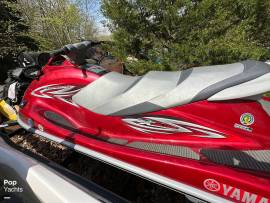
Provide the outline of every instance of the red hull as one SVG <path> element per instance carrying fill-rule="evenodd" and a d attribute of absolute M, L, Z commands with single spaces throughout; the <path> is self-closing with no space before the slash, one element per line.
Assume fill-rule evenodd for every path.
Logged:
<path fill-rule="evenodd" d="M 211 201 L 216 199 L 207 198 L 203 191 L 234 202 L 268 202 L 270 197 L 270 176 L 269 171 L 261 169 L 247 168 L 243 162 L 245 157 L 236 158 L 239 155 L 232 156 L 221 162 L 210 154 L 226 150 L 231 153 L 247 151 L 270 150 L 270 117 L 257 101 L 236 101 L 216 102 L 200 101 L 159 111 L 126 117 L 114 116 L 108 116 L 97 114 L 70 102 L 70 96 L 84 86 L 85 86 L 101 76 L 90 71 L 84 71 L 65 61 L 61 66 L 55 66 L 47 65 L 43 70 L 43 75 L 31 84 L 24 96 L 25 105 L 20 111 L 20 122 L 42 132 L 56 136 L 67 143 L 73 143 L 78 145 L 121 161 L 153 173 L 167 179 L 163 182 L 153 178 L 153 180 L 179 191 L 180 185 L 174 187 L 171 183 L 165 184 L 168 179 L 194 188 L 193 196 Z M 150 129 L 147 133 L 134 128 L 139 125 L 146 126 L 153 121 L 157 123 L 159 128 L 174 128 L 175 123 L 171 124 L 167 122 L 182 122 L 189 131 L 185 132 L 163 133 Z M 46 97 L 50 94 L 45 87 L 55 87 L 74 86 L 69 90 L 71 95 Z M 52 112 L 68 121 L 62 125 L 52 119 L 44 117 L 45 113 Z M 247 113 L 251 114 L 254 120 L 248 126 L 241 124 L 240 117 Z M 179 146 L 181 150 L 188 150 L 188 153 L 168 152 L 168 148 L 162 150 L 162 146 Z M 229 165 L 236 160 L 241 163 Z M 270 168 L 266 163 L 265 168 Z M 250 157 L 245 158 L 250 161 Z M 185 193 L 189 191 L 181 190 Z"/>

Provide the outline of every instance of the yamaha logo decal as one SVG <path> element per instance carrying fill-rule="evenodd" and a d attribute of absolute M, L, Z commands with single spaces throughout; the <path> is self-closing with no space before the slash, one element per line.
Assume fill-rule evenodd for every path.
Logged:
<path fill-rule="evenodd" d="M 231 185 L 219 182 L 217 180 L 213 179 L 209 178 L 211 179 L 205 179 L 203 182 L 203 187 L 209 191 L 213 192 L 231 199 L 235 202 L 252 203 L 268 203 L 269 201 L 269 199 L 268 198 L 245 190 Z"/>
<path fill-rule="evenodd" d="M 210 191 L 215 192 L 220 190 L 220 183 L 217 181 L 213 179 L 206 179 L 203 183 L 205 188 L 209 190 Z"/>

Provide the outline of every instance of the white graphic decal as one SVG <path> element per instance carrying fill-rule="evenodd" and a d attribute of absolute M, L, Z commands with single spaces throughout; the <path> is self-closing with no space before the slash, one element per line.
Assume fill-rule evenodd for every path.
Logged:
<path fill-rule="evenodd" d="M 193 136 L 205 138 L 225 138 L 225 136 L 221 133 L 215 130 L 199 125 L 179 120 L 172 119 L 159 117 L 142 117 L 138 118 L 126 118 L 122 120 L 127 123 L 129 127 L 145 133 L 155 133 L 164 134 L 185 133 L 190 133 L 191 136 Z"/>
<path fill-rule="evenodd" d="M 40 87 L 34 90 L 31 94 L 36 97 L 49 99 L 56 98 L 66 103 L 70 104 L 74 106 L 78 106 L 72 101 L 72 96 L 81 90 L 81 87 L 79 87 L 71 85 L 67 85 L 51 84 L 52 85 L 48 85 Z"/>
<path fill-rule="evenodd" d="M 204 180 L 203 184 L 206 189 L 212 192 L 215 192 L 226 197 L 230 198 L 239 202 L 248 203 L 268 203 L 269 201 L 269 199 L 267 198 L 254 193 L 249 192 L 239 188 L 233 187 L 233 186 L 222 183 L 219 182 L 213 179 L 208 179 Z"/>

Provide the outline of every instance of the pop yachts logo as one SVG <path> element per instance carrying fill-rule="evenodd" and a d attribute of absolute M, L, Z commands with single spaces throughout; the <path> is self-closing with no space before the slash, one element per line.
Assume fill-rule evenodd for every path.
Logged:
<path fill-rule="evenodd" d="M 19 186 L 18 181 L 14 180 L 10 180 L 4 179 L 3 182 L 3 187 L 5 192 L 10 193 L 19 192 L 23 192 L 23 188 Z"/>
<path fill-rule="evenodd" d="M 41 98 L 45 98 L 49 99 L 56 98 L 66 103 L 70 104 L 74 106 L 78 106 L 72 101 L 72 96 L 81 90 L 81 87 L 79 87 L 71 85 L 67 85 L 51 84 L 52 85 L 48 85 L 40 87 L 34 90 L 31 94 L 34 96 Z"/>
<path fill-rule="evenodd" d="M 213 179 L 207 179 L 205 180 L 204 180 L 203 184 L 206 189 L 212 192 L 215 192 L 219 194 L 230 198 L 239 202 L 248 203 L 268 203 L 269 201 L 269 199 L 247 191 L 222 183 L 219 183 L 219 182 Z"/>
<path fill-rule="evenodd" d="M 122 120 L 127 123 L 129 127 L 142 132 L 147 133 L 169 134 L 180 133 L 187 133 L 187 136 L 188 135 L 205 138 L 225 138 L 225 136 L 221 133 L 215 130 L 203 126 L 188 122 L 185 121 L 168 118 L 159 117 L 155 117 L 150 117 L 130 118 L 126 118 Z"/>

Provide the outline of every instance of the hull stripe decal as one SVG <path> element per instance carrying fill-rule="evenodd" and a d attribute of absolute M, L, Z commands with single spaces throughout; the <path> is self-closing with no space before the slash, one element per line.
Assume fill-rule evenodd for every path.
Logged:
<path fill-rule="evenodd" d="M 158 153 L 162 154 L 175 156 L 182 157 L 190 159 L 200 160 L 200 158 L 199 154 L 195 153 L 194 151 L 187 147 L 170 145 L 162 144 L 151 143 L 143 142 L 131 142 L 126 146 L 147 151 Z"/>
<path fill-rule="evenodd" d="M 18 123 L 25 129 L 32 132 L 56 142 L 61 143 L 79 152 L 114 166 L 132 173 L 138 176 L 143 177 L 151 181 L 155 182 L 172 189 L 183 193 L 209 202 L 218 203 L 222 202 L 227 203 L 232 203 L 232 202 L 223 198 L 191 186 L 171 179 L 166 177 L 144 169 L 136 166 L 111 157 L 101 153 L 87 148 L 80 145 L 71 143 L 52 135 L 33 128 L 26 124 L 21 120 L 18 115 Z"/>
<path fill-rule="evenodd" d="M 215 163 L 243 169 L 250 170 L 269 172 L 270 172 L 270 150 L 248 150 L 242 151 L 234 150 L 206 149 L 202 149 L 201 152 L 202 154 Z"/>

